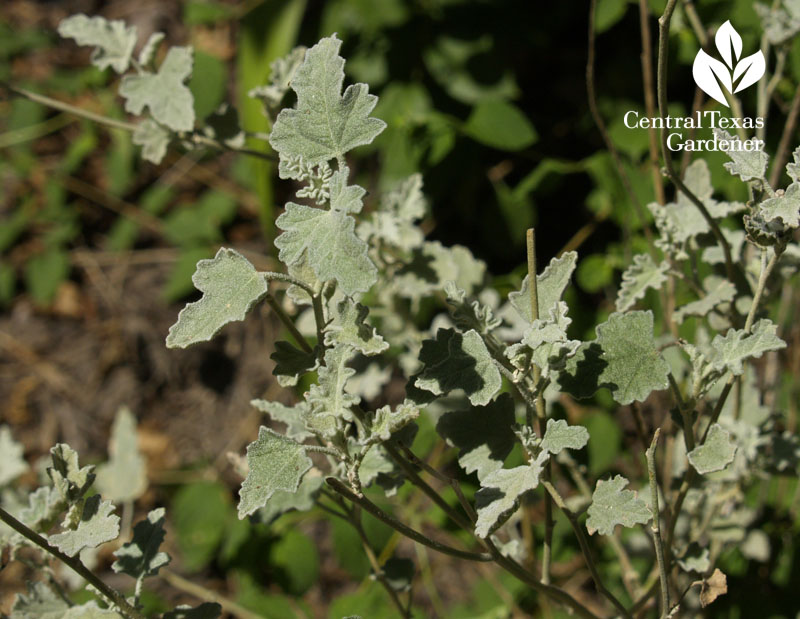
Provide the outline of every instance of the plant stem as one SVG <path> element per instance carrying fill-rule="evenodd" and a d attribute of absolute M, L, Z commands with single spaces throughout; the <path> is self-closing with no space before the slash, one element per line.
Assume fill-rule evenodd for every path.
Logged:
<path fill-rule="evenodd" d="M 651 496 L 652 530 L 657 561 L 659 569 L 661 593 L 661 619 L 667 619 L 670 606 L 670 598 L 666 564 L 664 556 L 660 527 L 660 514 L 658 496 L 658 484 L 656 474 L 655 454 L 660 434 L 660 428 L 656 428 L 650 447 L 646 452 L 646 456 Z"/>
<path fill-rule="evenodd" d="M 654 117 L 656 108 L 655 97 L 655 82 L 653 72 L 652 43 L 649 22 L 650 9 L 647 0 L 639 0 L 640 29 L 642 48 L 641 58 L 645 106 L 647 117 Z M 662 175 L 660 170 L 658 148 L 658 139 L 655 128 L 651 127 L 648 129 L 649 147 L 649 153 L 653 183 L 655 190 L 656 201 L 662 205 L 666 202 Z"/>
<path fill-rule="evenodd" d="M 487 553 L 477 553 L 456 549 L 431 539 L 419 532 L 407 526 L 385 512 L 363 495 L 359 496 L 342 482 L 334 477 L 327 477 L 325 481 L 332 489 L 350 501 L 358 505 L 375 517 L 402 534 L 416 542 L 442 553 L 464 559 L 475 561 L 493 561 L 492 555 Z"/>
<path fill-rule="evenodd" d="M 790 142 L 793 138 L 798 118 L 800 114 L 800 84 L 795 91 L 787 118 L 775 157 L 772 166 L 769 182 L 772 187 L 777 187 L 780 175 L 786 161 Z"/>
<path fill-rule="evenodd" d="M 596 566 L 584 531 L 578 520 L 577 516 L 569 509 L 561 496 L 549 480 L 543 480 L 542 484 L 557 505 L 567 517 L 575 533 L 588 568 L 597 590 L 612 603 L 617 610 L 626 618 L 630 618 L 630 615 L 622 603 L 607 589 L 603 583 Z"/>
<path fill-rule="evenodd" d="M 62 562 L 92 585 L 107 598 L 110 602 L 118 607 L 121 613 L 129 619 L 145 619 L 144 615 L 129 604 L 121 594 L 107 585 L 89 569 L 85 567 L 78 557 L 71 557 L 51 545 L 40 535 L 15 518 L 0 506 L 0 520 L 20 534 Z"/>
<path fill-rule="evenodd" d="M 699 210 L 711 229 L 724 254 L 728 280 L 734 281 L 734 268 L 731 253 L 730 245 L 723 235 L 717 223 L 701 200 L 683 183 L 674 168 L 667 142 L 667 131 L 663 127 L 660 132 L 661 138 L 661 149 L 666 171 L 670 179 L 675 185 Z M 668 0 L 663 14 L 659 19 L 659 34 L 657 76 L 658 106 L 660 116 L 665 119 L 668 114 L 667 108 L 668 104 L 666 89 L 670 22 L 676 5 L 677 0 Z"/>
<path fill-rule="evenodd" d="M 286 313 L 271 293 L 267 291 L 265 298 L 268 304 L 291 334 L 303 351 L 310 354 L 314 351 L 305 338 L 299 331 L 292 320 Z"/>

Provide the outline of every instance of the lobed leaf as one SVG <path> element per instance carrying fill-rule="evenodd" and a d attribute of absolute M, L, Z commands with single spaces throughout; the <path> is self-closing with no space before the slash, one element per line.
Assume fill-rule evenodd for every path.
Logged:
<path fill-rule="evenodd" d="M 156 574 L 160 568 L 166 565 L 171 561 L 169 555 L 159 549 L 164 540 L 166 533 L 164 528 L 165 516 L 165 509 L 161 507 L 150 511 L 146 518 L 135 525 L 133 531 L 133 539 L 114 552 L 116 560 L 112 565 L 113 572 L 124 573 L 138 580 Z"/>
<path fill-rule="evenodd" d="M 763 353 L 781 349 L 786 347 L 786 343 L 776 335 L 777 326 L 768 319 L 761 319 L 753 325 L 751 331 L 747 332 L 743 329 L 730 329 L 725 336 L 717 335 L 712 341 L 708 360 L 712 367 L 719 372 L 729 371 L 736 376 L 742 375 L 744 369 L 743 362 L 750 358 L 759 358 Z"/>
<path fill-rule="evenodd" d="M 631 527 L 637 524 L 645 524 L 650 520 L 651 514 L 647 505 L 643 500 L 638 498 L 635 492 L 625 489 L 629 482 L 625 477 L 619 475 L 609 480 L 598 480 L 592 498 L 592 503 L 588 510 L 588 518 L 585 525 L 591 536 L 597 531 L 602 535 L 612 535 L 616 526 L 621 524 L 626 527 Z"/>
<path fill-rule="evenodd" d="M 283 232 L 274 242 L 279 251 L 279 259 L 287 265 L 299 264 L 304 258 L 320 281 L 336 280 L 344 294 L 349 295 L 367 291 L 377 279 L 377 269 L 367 254 L 368 245 L 354 233 L 355 220 L 343 211 L 318 209 L 289 202 L 286 206 L 286 211 L 277 218 L 276 224 Z"/>
<path fill-rule="evenodd" d="M 739 176 L 743 181 L 747 181 L 763 179 L 765 174 L 768 161 L 768 156 L 765 152 L 758 150 L 749 151 L 719 148 L 727 154 L 731 161 L 724 164 L 724 167 L 733 175 Z M 714 134 L 719 141 L 728 141 L 739 140 L 722 129 L 714 128 L 713 130 Z"/>
<path fill-rule="evenodd" d="M 730 434 L 716 422 L 710 429 L 705 442 L 688 453 L 688 460 L 699 474 L 706 474 L 723 470 L 733 461 L 736 451 L 736 446 L 732 444 Z"/>
<path fill-rule="evenodd" d="M 139 123 L 133 133 L 132 138 L 133 143 L 142 147 L 142 158 L 156 165 L 160 164 L 166 154 L 171 138 L 170 133 L 160 125 L 154 121 L 148 118 Z"/>
<path fill-rule="evenodd" d="M 436 426 L 437 433 L 450 445 L 459 449 L 458 463 L 469 474 L 476 472 L 481 483 L 490 473 L 502 468 L 504 461 L 511 451 L 516 441 L 512 427 L 515 421 L 514 402 L 509 394 L 505 393 L 485 406 L 476 406 L 464 411 L 449 412 L 440 416 Z"/>
<path fill-rule="evenodd" d="M 782 220 L 783 224 L 790 228 L 796 228 L 800 226 L 800 182 L 793 182 L 785 191 L 783 195 L 765 200 L 761 205 L 761 211 L 765 221 L 770 222 L 776 219 Z"/>
<path fill-rule="evenodd" d="M 735 298 L 736 288 L 734 284 L 725 278 L 713 275 L 711 275 L 704 279 L 703 286 L 707 295 L 696 301 L 691 302 L 677 309 L 673 314 L 675 322 L 680 323 L 688 316 L 706 316 L 718 306 L 724 303 L 730 303 Z"/>
<path fill-rule="evenodd" d="M 287 426 L 285 434 L 290 438 L 300 441 L 314 437 L 313 433 L 308 431 L 305 426 L 305 417 L 308 413 L 309 407 L 306 402 L 300 402 L 293 406 L 288 406 L 278 402 L 272 402 L 258 399 L 254 399 L 249 403 L 259 410 L 267 414 L 272 420 L 280 422 Z"/>
<path fill-rule="evenodd" d="M 247 447 L 248 474 L 241 487 L 238 513 L 240 520 L 253 513 L 260 508 L 265 506 L 276 491 L 296 492 L 304 475 L 311 468 L 312 463 L 301 444 L 261 426 L 259 430 L 258 439 Z"/>
<path fill-rule="evenodd" d="M 414 386 L 428 391 L 436 395 L 443 395 L 455 389 L 462 389 L 467 395 L 472 405 L 486 405 L 500 389 L 502 382 L 500 374 L 484 342 L 476 331 L 470 330 L 463 334 L 451 329 L 439 329 L 434 340 L 424 340 L 420 354 L 420 360 L 425 366 L 419 374 L 412 378 Z"/>
<path fill-rule="evenodd" d="M 576 252 L 567 252 L 558 258 L 553 258 L 543 272 L 537 276 L 537 288 L 539 316 L 543 317 L 548 315 L 549 310 L 560 301 L 565 290 L 569 283 L 576 266 L 578 256 Z M 523 280 L 520 291 L 509 293 L 509 301 L 521 316 L 530 323 L 532 320 L 529 281 L 527 275 Z"/>
<path fill-rule="evenodd" d="M 334 158 L 341 159 L 346 152 L 359 145 L 369 144 L 386 126 L 383 121 L 369 116 L 378 100 L 376 96 L 368 94 L 368 85 L 362 84 L 351 85 L 342 93 L 344 78 L 344 60 L 338 54 L 342 42 L 334 35 L 321 40 L 306 52 L 304 62 L 297 70 L 290 84 L 297 95 L 297 106 L 293 109 L 283 109 L 276 119 L 269 141 L 281 157 L 302 157 L 309 165 L 316 165 Z"/>
<path fill-rule="evenodd" d="M 78 605 L 72 605 L 43 581 L 27 582 L 27 594 L 18 594 L 11 610 L 10 619 L 124 619 L 122 615 L 113 610 L 100 608 L 94 600 Z"/>
<path fill-rule="evenodd" d="M 546 430 L 541 445 L 542 449 L 552 454 L 557 454 L 564 449 L 581 449 L 588 443 L 589 437 L 589 432 L 584 426 L 569 426 L 565 420 L 555 420 L 551 418 L 547 420 Z"/>
<path fill-rule="evenodd" d="M 353 416 L 350 408 L 360 402 L 360 398 L 346 391 L 347 380 L 355 374 L 355 370 L 347 366 L 354 354 L 353 350 L 349 347 L 344 345 L 339 345 L 327 350 L 324 357 L 325 365 L 318 370 L 318 384 L 311 386 L 305 398 L 311 407 L 305 423 L 313 422 L 313 426 L 324 435 L 328 436 L 338 425 L 340 419 L 352 420 Z"/>
<path fill-rule="evenodd" d="M 270 65 L 270 80 L 269 84 L 251 89 L 248 93 L 249 97 L 261 100 L 265 107 L 269 111 L 277 109 L 280 105 L 291 84 L 293 77 L 304 60 L 307 48 L 303 46 L 293 48 L 286 56 L 274 60 Z"/>
<path fill-rule="evenodd" d="M 420 415 L 420 409 L 409 400 L 406 400 L 393 410 L 389 404 L 378 409 L 375 413 L 370 430 L 371 434 L 365 443 L 378 442 L 384 442 L 390 440 L 392 434 L 398 431 L 412 422 Z"/>
<path fill-rule="evenodd" d="M 210 340 L 222 327 L 232 321 L 243 320 L 247 313 L 268 291 L 267 281 L 241 254 L 231 249 L 221 248 L 213 259 L 199 261 L 192 279 L 197 289 L 204 293 L 199 301 L 187 305 L 180 313 L 177 322 L 170 328 L 166 343 L 169 348 L 185 348 L 194 343 Z"/>
<path fill-rule="evenodd" d="M 117 413 L 112 427 L 109 448 L 110 460 L 106 463 L 98 467 L 96 480 L 98 488 L 103 495 L 113 501 L 121 502 L 134 500 L 140 497 L 147 488 L 147 478 L 145 462 L 143 457 L 138 448 L 138 440 L 136 419 L 128 407 L 121 407 Z"/>
<path fill-rule="evenodd" d="M 93 464 L 82 468 L 79 466 L 78 455 L 69 445 L 61 443 L 56 445 L 50 450 L 53 466 L 48 468 L 47 472 L 56 489 L 65 500 L 71 503 L 80 499 L 86 492 L 94 481 L 95 477 Z"/>
<path fill-rule="evenodd" d="M 376 355 L 388 349 L 389 345 L 376 331 L 374 327 L 366 323 L 366 319 L 369 312 L 368 308 L 348 298 L 346 298 L 335 304 L 332 321 L 326 330 L 324 339 L 325 345 L 330 347 L 340 344 L 349 346 L 365 355 L 370 356 Z"/>
<path fill-rule="evenodd" d="M 74 39 L 79 45 L 95 47 L 91 55 L 91 63 L 103 70 L 110 66 L 118 73 L 123 73 L 128 70 L 137 40 L 137 30 L 134 26 L 127 27 L 124 21 L 118 20 L 109 21 L 102 17 L 96 16 L 90 18 L 83 14 L 76 14 L 61 21 L 58 27 L 58 32 L 61 37 Z"/>
<path fill-rule="evenodd" d="M 275 345 L 275 350 L 269 357 L 276 363 L 272 373 L 277 379 L 279 384 L 284 387 L 295 386 L 302 376 L 317 369 L 319 365 L 317 354 L 313 351 L 309 353 L 296 347 L 286 341 L 277 341 Z"/>
<path fill-rule="evenodd" d="M 100 495 L 93 495 L 84 502 L 80 520 L 76 529 L 53 535 L 48 538 L 49 542 L 69 556 L 75 556 L 84 548 L 95 548 L 101 544 L 115 539 L 119 534 L 119 517 L 113 514 L 114 506 L 110 501 L 101 501 Z"/>
<path fill-rule="evenodd" d="M 154 120 L 174 131 L 192 131 L 195 122 L 194 99 L 190 90 L 184 83 L 192 73 L 192 47 L 172 47 L 156 73 L 143 70 L 137 75 L 128 75 L 123 78 L 118 93 L 126 99 L 125 110 L 139 116 L 147 106 Z"/>
<path fill-rule="evenodd" d="M 522 495 L 538 486 L 543 467 L 550 455 L 546 452 L 542 452 L 538 458 L 527 465 L 516 467 L 512 469 L 499 469 L 489 474 L 482 482 L 482 486 L 475 496 L 476 511 L 478 516 L 475 526 L 475 532 L 478 537 L 485 539 L 495 530 L 504 523 L 516 509 Z"/>
<path fill-rule="evenodd" d="M 616 301 L 616 309 L 620 312 L 626 311 L 635 305 L 636 301 L 644 297 L 647 290 L 651 288 L 657 290 L 667 281 L 666 273 L 669 268 L 669 262 L 663 261 L 657 266 L 649 254 L 639 254 L 633 257 L 633 262 L 624 272 L 622 276 L 622 283 Z"/>

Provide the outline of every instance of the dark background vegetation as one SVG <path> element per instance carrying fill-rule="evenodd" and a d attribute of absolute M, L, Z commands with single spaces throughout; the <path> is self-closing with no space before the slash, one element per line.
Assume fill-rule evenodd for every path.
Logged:
<path fill-rule="evenodd" d="M 272 525 L 249 526 L 234 517 L 236 478 L 224 454 L 244 451 L 261 419 L 247 404 L 252 397 L 293 398 L 272 381 L 269 354 L 281 328 L 265 309 L 212 342 L 187 351 L 166 351 L 164 338 L 183 302 L 194 299 L 190 278 L 196 260 L 211 256 L 222 243 L 241 250 L 260 267 L 273 265 L 274 220 L 290 192 L 269 167 L 232 154 L 173 151 L 159 167 L 141 161 L 129 136 L 29 103 L 0 90 L 0 414 L 34 461 L 63 439 L 91 460 L 103 459 L 111 420 L 120 405 L 129 405 L 138 417 L 152 485 L 136 513 L 166 502 L 171 520 L 169 542 L 175 569 L 269 617 L 340 616 L 358 612 L 370 618 L 392 615 L 381 590 L 368 579 L 368 567 L 350 530 L 317 514 L 284 516 Z M 112 74 L 89 68 L 88 51 L 56 37 L 59 20 L 76 12 L 127 20 L 138 27 L 142 41 L 154 30 L 166 31 L 168 45 L 195 45 L 196 61 L 192 85 L 199 119 L 227 100 L 241 109 L 245 129 L 263 130 L 259 106 L 244 96 L 249 87 L 267 82 L 269 55 L 338 31 L 351 81 L 366 81 L 382 101 L 376 111 L 390 126 L 374 145 L 357 150 L 353 164 L 373 195 L 416 170 L 423 172 L 432 211 L 424 226 L 432 239 L 465 245 L 487 263 L 501 293 L 521 279 L 525 228 L 536 225 L 540 261 L 570 245 L 582 256 L 573 298 L 576 338 L 586 334 L 611 310 L 619 274 L 630 254 L 642 248 L 641 224 L 623 190 L 588 109 L 585 80 L 589 4 L 581 1 L 329 0 L 214 3 L 149 0 L 108 2 L 3 0 L 0 6 L 0 79 L 111 116 L 124 117 Z M 645 133 L 620 128 L 623 111 L 643 108 L 638 5 L 622 0 L 599 0 L 596 70 L 599 105 L 644 203 L 653 199 Z M 795 617 L 797 584 L 795 479 L 766 490 L 770 502 L 765 520 L 775 551 L 766 563 L 749 562 L 735 551 L 722 557 L 730 592 L 712 607 L 711 617 Z M 415 598 L 422 616 L 467 617 L 539 614 L 539 600 L 506 577 L 404 545 L 400 547 L 423 568 Z M 581 409 L 593 437 L 587 458 L 591 472 L 640 467 L 627 448 L 635 439 L 630 428 L 610 415 L 603 397 Z M 692 33 L 678 17 L 671 47 L 670 101 L 685 113 L 694 97 L 690 63 L 698 47 Z M 702 20 L 711 27 L 730 17 L 752 50 L 758 45 L 759 27 L 751 2 L 697 2 Z M 778 87 L 768 143 L 773 148 L 800 69 L 793 50 L 786 79 Z M 583 565 L 562 522 L 558 530 L 555 573 L 567 578 Z M 19 565 L 0 572 L 0 610 L 5 610 L 25 575 Z M 146 599 L 151 611 L 187 596 L 164 584 L 152 584 Z M 368 520 L 370 537 L 378 553 L 393 539 L 387 528 Z M 400 498 L 410 519 L 430 505 L 406 489 Z M 742 198 L 741 189 L 713 166 L 716 186 L 725 196 Z M 429 456 L 456 471 L 440 446 Z M 486 115 L 488 125 L 476 122 L 481 105 Z M 437 511 L 425 516 L 444 527 Z M 664 2 L 651 1 L 654 16 Z M 655 16 L 648 20 L 655 40 Z M 744 109 L 755 108 L 747 94 Z"/>

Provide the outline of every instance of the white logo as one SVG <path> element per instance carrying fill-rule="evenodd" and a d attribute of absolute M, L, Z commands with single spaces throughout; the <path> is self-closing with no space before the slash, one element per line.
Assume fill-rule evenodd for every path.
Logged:
<path fill-rule="evenodd" d="M 765 73 L 765 59 L 761 50 L 739 61 L 742 50 L 742 38 L 727 20 L 717 31 L 715 37 L 715 42 L 718 52 L 724 60 L 725 64 L 711 56 L 701 49 L 695 58 L 693 66 L 693 77 L 698 87 L 711 97 L 725 106 L 729 106 L 720 84 L 730 93 L 740 92 L 758 81 Z M 738 84 L 733 88 L 738 79 Z"/>

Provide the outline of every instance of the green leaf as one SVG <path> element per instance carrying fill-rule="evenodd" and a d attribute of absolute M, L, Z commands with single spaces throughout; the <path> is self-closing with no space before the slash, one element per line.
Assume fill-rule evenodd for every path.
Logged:
<path fill-rule="evenodd" d="M 233 514 L 228 487 L 219 483 L 203 482 L 196 482 L 182 486 L 177 492 L 172 502 L 170 513 L 180 551 L 182 568 L 190 572 L 195 572 L 205 567 L 215 556 Z"/>
<path fill-rule="evenodd" d="M 406 400 L 397 406 L 394 411 L 389 404 L 375 411 L 371 427 L 371 436 L 367 439 L 366 444 L 371 443 L 384 442 L 390 439 L 392 434 L 398 431 L 413 421 L 419 416 L 420 412 L 419 408 L 413 404 L 410 400 Z"/>
<path fill-rule="evenodd" d="M 171 562 L 168 553 L 159 550 L 166 534 L 164 527 L 165 515 L 165 509 L 161 507 L 150 511 L 145 519 L 137 523 L 133 530 L 133 539 L 124 545 L 113 554 L 118 559 L 111 565 L 115 573 L 124 573 L 138 580 L 156 574 L 160 568 Z"/>
<path fill-rule="evenodd" d="M 499 99 L 487 99 L 479 102 L 473 109 L 464 126 L 464 131 L 472 138 L 488 146 L 507 151 L 517 151 L 526 148 L 535 142 L 538 136 L 532 124 L 519 108 L 509 102 Z"/>
<path fill-rule="evenodd" d="M 545 434 L 541 444 L 542 449 L 552 454 L 557 454 L 564 449 L 582 449 L 587 443 L 589 439 L 589 432 L 584 426 L 569 426 L 565 420 L 560 420 L 548 419 Z"/>
<path fill-rule="evenodd" d="M 24 458 L 24 447 L 13 439 L 10 429 L 6 424 L 0 427 L 0 487 L 4 486 L 29 470 L 28 464 Z"/>
<path fill-rule="evenodd" d="M 52 247 L 32 257 L 26 262 L 24 275 L 26 286 L 36 304 L 40 306 L 49 305 L 54 299 L 60 285 L 68 276 L 70 272 L 70 261 L 68 253 L 56 247 Z"/>
<path fill-rule="evenodd" d="M 100 495 L 94 495 L 85 500 L 79 523 L 75 530 L 69 530 L 62 533 L 49 536 L 48 541 L 69 556 L 75 556 L 84 548 L 95 548 L 101 544 L 115 539 L 119 534 L 119 517 L 113 514 L 114 506 L 110 501 L 101 501 Z"/>
<path fill-rule="evenodd" d="M 511 451 L 516 441 L 512 427 L 515 422 L 514 402 L 509 394 L 505 393 L 485 406 L 476 406 L 464 411 L 449 412 L 440 416 L 436 426 L 437 433 L 450 445 L 459 449 L 458 464 L 469 474 L 475 472 L 481 482 L 491 473 L 501 468 L 504 461 Z"/>
<path fill-rule="evenodd" d="M 412 378 L 413 385 L 437 395 L 444 395 L 455 389 L 462 389 L 467 395 L 472 405 L 486 405 L 500 389 L 502 382 L 500 374 L 486 346 L 478 333 L 472 329 L 463 334 L 451 329 L 440 329 L 436 335 L 436 339 L 423 341 L 419 359 L 425 366 L 419 374 Z"/>
<path fill-rule="evenodd" d="M 347 392 L 346 388 L 348 379 L 356 373 L 354 369 L 346 366 L 355 354 L 350 347 L 342 345 L 327 350 L 324 357 L 325 365 L 318 370 L 318 384 L 312 385 L 306 395 L 306 400 L 311 407 L 305 420 L 308 427 L 328 438 L 337 432 L 341 424 L 341 420 L 352 420 L 353 416 L 350 408 L 360 402 L 360 398 Z"/>
<path fill-rule="evenodd" d="M 242 519 L 264 506 L 273 494 L 280 489 L 289 492 L 296 492 L 304 475 L 312 467 L 312 461 L 308 458 L 302 445 L 261 425 L 258 439 L 247 447 L 248 474 L 240 489 L 240 500 L 238 508 L 238 516 Z"/>
<path fill-rule="evenodd" d="M 87 491 L 95 479 L 94 466 L 90 465 L 80 468 L 78 460 L 78 454 L 66 444 L 60 443 L 50 449 L 53 466 L 48 468 L 47 472 L 56 489 L 63 498 L 71 503 L 80 499 Z"/>
<path fill-rule="evenodd" d="M 735 150 L 729 146 L 728 148 L 719 148 L 727 154 L 731 161 L 724 164 L 724 167 L 733 175 L 739 176 L 743 181 L 747 181 L 763 179 L 765 174 L 768 161 L 768 156 L 764 151 L 758 150 L 749 151 L 741 150 Z M 741 143 L 739 139 L 732 136 L 725 131 L 714 127 L 713 132 L 717 140 L 730 142 L 735 141 Z"/>
<path fill-rule="evenodd" d="M 730 329 L 725 336 L 718 335 L 711 341 L 711 350 L 708 356 L 708 360 L 712 367 L 719 372 L 729 371 L 738 377 L 744 370 L 743 362 L 750 358 L 760 358 L 763 353 L 781 349 L 786 347 L 786 343 L 776 335 L 777 326 L 768 319 L 762 319 L 755 323 L 749 333 L 742 329 Z"/>
<path fill-rule="evenodd" d="M 688 453 L 688 460 L 699 474 L 706 474 L 723 470 L 733 461 L 736 451 L 736 446 L 732 443 L 730 434 L 716 422 L 710 429 L 705 442 Z"/>
<path fill-rule="evenodd" d="M 298 264 L 304 257 L 320 281 L 336 280 L 344 293 L 348 295 L 367 291 L 377 279 L 377 270 L 367 253 L 368 245 L 354 233 L 355 220 L 344 212 L 336 210 L 323 210 L 289 202 L 286 206 L 286 210 L 276 221 L 277 226 L 284 231 L 274 242 L 279 251 L 279 259 L 287 265 Z"/>
<path fill-rule="evenodd" d="M 483 480 L 481 489 L 476 493 L 475 502 L 478 517 L 476 523 L 475 533 L 479 537 L 485 539 L 508 519 L 518 506 L 519 500 L 524 493 L 537 487 L 543 467 L 550 455 L 543 451 L 538 458 L 527 465 L 509 469 L 499 469 L 491 473 Z"/>
<path fill-rule="evenodd" d="M 307 511 L 313 508 L 315 504 L 315 498 L 319 492 L 324 479 L 318 475 L 306 474 L 295 492 L 279 490 L 272 495 L 266 505 L 257 511 L 257 521 L 269 524 L 283 514 L 292 511 Z"/>
<path fill-rule="evenodd" d="M 653 334 L 653 313 L 648 310 L 613 314 L 596 329 L 598 336 L 595 341 L 582 343 L 575 355 L 567 362 L 566 370 L 559 375 L 559 382 L 562 388 L 576 397 L 583 398 L 591 396 L 599 387 L 608 387 L 616 401 L 622 405 L 646 399 L 652 391 L 668 388 L 669 365 L 657 349 Z"/>
<path fill-rule="evenodd" d="M 770 222 L 776 219 L 781 219 L 784 225 L 790 228 L 796 228 L 800 226 L 800 182 L 793 182 L 785 191 L 783 195 L 765 200 L 761 205 L 761 210 L 765 221 Z"/>
<path fill-rule="evenodd" d="M 725 278 L 713 275 L 709 275 L 703 282 L 703 288 L 705 289 L 706 295 L 697 301 L 691 302 L 677 309 L 673 315 L 674 321 L 679 324 L 688 316 L 706 316 L 712 312 L 715 308 L 721 304 L 731 302 L 735 298 L 736 288 L 734 284 Z"/>
<path fill-rule="evenodd" d="M 318 366 L 318 359 L 315 352 L 308 353 L 297 348 L 288 342 L 282 341 L 275 342 L 275 351 L 269 357 L 276 363 L 272 373 L 276 376 L 279 384 L 284 387 L 294 386 L 302 376 L 309 372 L 316 370 Z"/>
<path fill-rule="evenodd" d="M 631 527 L 637 524 L 645 524 L 650 520 L 651 514 L 647 505 L 643 500 L 638 498 L 635 492 L 625 489 L 629 482 L 625 477 L 618 475 L 610 480 L 598 480 L 592 498 L 592 503 L 588 510 L 587 529 L 591 536 L 597 531 L 602 535 L 612 535 L 616 526 L 621 524 L 626 527 Z"/>
<path fill-rule="evenodd" d="M 131 113 L 141 115 L 145 107 L 149 107 L 154 120 L 174 131 L 190 131 L 194 128 L 195 116 L 192 93 L 184 83 L 192 71 L 192 47 L 172 47 L 156 73 L 142 71 L 137 75 L 130 75 L 123 78 L 118 93 L 126 99 L 125 110 Z"/>
<path fill-rule="evenodd" d="M 377 97 L 368 93 L 368 87 L 364 84 L 351 85 L 342 93 L 344 59 L 337 55 L 342 42 L 334 36 L 323 39 L 306 52 L 305 59 L 292 80 L 291 86 L 298 96 L 296 108 L 282 110 L 277 118 L 270 136 L 270 143 L 281 156 L 300 156 L 311 166 L 336 158 L 341 159 L 346 152 L 359 145 L 369 144 L 386 126 L 383 121 L 368 116 L 377 102 Z"/>
<path fill-rule="evenodd" d="M 154 164 L 160 164 L 166 154 L 171 138 L 170 133 L 160 125 L 154 121 L 148 118 L 139 123 L 133 133 L 132 137 L 133 143 L 142 147 L 142 158 Z"/>
<path fill-rule="evenodd" d="M 539 313 L 540 317 L 547 317 L 550 309 L 560 301 L 565 290 L 569 283 L 577 262 L 577 252 L 567 252 L 559 258 L 553 258 L 549 264 L 541 274 L 537 276 L 537 286 Z M 519 314 L 530 323 L 532 319 L 529 283 L 527 275 L 523 281 L 520 291 L 509 293 L 509 301 Z"/>
<path fill-rule="evenodd" d="M 298 441 L 302 441 L 308 438 L 312 438 L 314 434 L 305 428 L 305 417 L 308 413 L 309 407 L 306 402 L 300 402 L 291 407 L 278 402 L 272 402 L 264 400 L 256 399 L 250 402 L 254 407 L 270 416 L 272 420 L 280 422 L 288 426 L 285 433 L 288 437 Z"/>
<path fill-rule="evenodd" d="M 147 490 L 147 478 L 145 461 L 138 448 L 138 440 L 136 419 L 132 412 L 126 407 L 121 407 L 118 411 L 112 427 L 109 448 L 110 459 L 107 463 L 98 467 L 96 480 L 99 491 L 108 499 L 119 502 L 130 501 L 137 499 Z"/>
<path fill-rule="evenodd" d="M 349 346 L 368 356 L 376 355 L 388 349 L 389 344 L 376 332 L 375 328 L 366 323 L 366 319 L 369 312 L 368 308 L 356 302 L 349 298 L 345 298 L 335 305 L 331 324 L 326 329 L 324 341 L 326 346 L 332 347 L 338 344 Z"/>
<path fill-rule="evenodd" d="M 280 580 L 285 580 L 285 587 L 292 595 L 302 595 L 316 582 L 319 574 L 319 557 L 316 544 L 309 537 L 297 530 L 289 530 L 272 546 L 270 554 L 270 564 L 282 572 Z"/>
<path fill-rule="evenodd" d="M 268 291 L 267 282 L 242 255 L 231 249 L 221 248 L 213 259 L 199 261 L 192 279 L 197 289 L 204 293 L 202 298 L 197 302 L 188 304 L 180 313 L 177 322 L 170 328 L 166 343 L 169 348 L 185 348 L 194 343 L 210 340 L 225 324 L 238 320 L 243 320 L 247 313 Z"/>
<path fill-rule="evenodd" d="M 666 273 L 669 268 L 669 262 L 663 261 L 657 266 L 649 254 L 639 254 L 633 257 L 633 262 L 625 271 L 622 276 L 622 282 L 616 302 L 616 309 L 620 312 L 626 311 L 635 305 L 636 301 L 644 297 L 648 289 L 659 289 L 663 283 L 667 281 Z"/>
<path fill-rule="evenodd" d="M 70 606 L 67 600 L 53 590 L 49 585 L 42 581 L 29 582 L 27 595 L 18 594 L 11 611 L 10 619 L 123 619 L 123 615 L 111 610 L 100 608 L 94 600 L 83 604 Z"/>
<path fill-rule="evenodd" d="M 83 14 L 76 14 L 61 21 L 58 27 L 58 34 L 65 38 L 74 38 L 79 45 L 86 46 L 95 46 L 91 56 L 91 62 L 101 70 L 110 66 L 118 73 L 124 73 L 128 69 L 137 39 L 137 31 L 135 27 L 127 27 L 124 21 L 118 20 L 109 21 L 102 17 L 97 16 L 90 18 Z"/>

